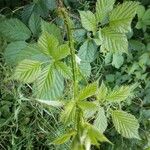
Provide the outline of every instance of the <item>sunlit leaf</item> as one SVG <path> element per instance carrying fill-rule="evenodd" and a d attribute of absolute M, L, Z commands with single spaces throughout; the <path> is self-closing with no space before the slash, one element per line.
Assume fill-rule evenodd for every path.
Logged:
<path fill-rule="evenodd" d="M 99 107 L 98 112 L 94 121 L 94 125 L 98 130 L 101 134 L 102 133 L 106 130 L 108 124 L 107 123 L 107 118 L 105 114 L 104 108 L 103 107 Z"/>
<path fill-rule="evenodd" d="M 117 31 L 122 32 L 120 33 L 125 33 L 131 30 L 130 26 L 131 24 L 131 22 L 136 13 L 136 11 L 138 7 L 138 2 L 134 2 L 130 1 L 128 2 L 123 2 L 125 3 L 118 5 L 115 9 L 114 8 L 110 14 L 110 23 L 109 25 L 114 29 Z"/>
<path fill-rule="evenodd" d="M 29 60 L 26 59 L 19 63 L 20 64 L 16 67 L 14 75 L 14 79 L 22 81 L 26 83 L 30 83 L 36 80 L 41 71 L 41 62 L 37 61 Z"/>
<path fill-rule="evenodd" d="M 79 11 L 81 19 L 82 26 L 87 30 L 90 31 L 96 32 L 97 25 L 96 20 L 96 18 L 94 14 L 90 11 Z"/>
<path fill-rule="evenodd" d="M 83 100 L 94 95 L 96 93 L 97 87 L 97 83 L 95 82 L 93 83 L 92 83 L 88 85 L 80 91 L 80 92 L 77 98 L 79 100 Z"/>
<path fill-rule="evenodd" d="M 100 23 L 104 23 L 108 20 L 108 16 L 109 12 L 113 9 L 113 6 L 115 2 L 115 0 L 97 0 L 96 7 L 96 17 L 97 21 L 102 22 Z"/>
<path fill-rule="evenodd" d="M 116 111 L 112 111 L 112 119 L 115 127 L 119 134 L 120 133 L 123 137 L 130 138 L 135 138 L 139 139 L 138 128 L 139 128 L 139 124 L 137 119 L 132 115 L 126 112 L 122 111 L 114 110 Z"/>

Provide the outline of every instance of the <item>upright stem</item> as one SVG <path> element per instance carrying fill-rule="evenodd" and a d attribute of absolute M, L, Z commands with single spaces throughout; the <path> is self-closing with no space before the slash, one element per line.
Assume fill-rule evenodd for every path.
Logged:
<path fill-rule="evenodd" d="M 69 43 L 69 45 L 71 56 L 72 69 L 73 77 L 73 92 L 74 90 L 73 95 L 74 99 L 76 99 L 78 89 L 77 74 L 77 65 L 75 55 L 74 41 L 73 39 L 71 27 L 71 21 L 66 10 L 64 9 L 66 8 L 61 8 L 61 13 L 64 19 L 67 31 L 67 35 Z"/>
<path fill-rule="evenodd" d="M 73 96 L 75 101 L 76 101 L 76 97 L 78 93 L 78 81 L 77 76 L 78 72 L 75 53 L 74 42 L 72 31 L 71 26 L 72 28 L 71 21 L 67 12 L 63 6 L 63 4 L 62 0 L 58 0 L 59 4 L 60 4 L 61 8 L 60 7 L 61 15 L 62 15 L 64 19 L 67 32 L 67 35 L 69 43 L 70 50 L 71 56 L 72 69 L 73 77 Z M 76 121 L 77 135 L 79 142 L 80 136 L 80 129 L 82 117 L 82 112 L 80 108 L 79 109 L 77 102 L 76 105 Z"/>

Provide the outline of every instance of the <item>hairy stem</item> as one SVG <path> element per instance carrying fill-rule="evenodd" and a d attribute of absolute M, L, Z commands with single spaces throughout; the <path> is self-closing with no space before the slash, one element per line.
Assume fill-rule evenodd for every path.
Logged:
<path fill-rule="evenodd" d="M 78 72 L 76 60 L 74 44 L 74 40 L 72 34 L 72 26 L 70 18 L 67 11 L 63 6 L 63 4 L 61 0 L 59 0 L 60 8 L 61 6 L 60 11 L 61 9 L 61 15 L 62 15 L 65 22 L 67 33 L 67 35 L 69 43 L 70 50 L 71 56 L 72 69 L 73 77 L 73 95 L 75 102 L 76 100 L 76 99 L 78 92 L 78 81 L 77 76 Z M 80 131 L 82 116 L 82 111 L 80 107 L 79 109 L 77 102 L 76 105 L 76 122 L 77 136 L 79 143 L 80 141 L 80 136 L 81 132 Z"/>
<path fill-rule="evenodd" d="M 71 25 L 71 21 L 66 10 L 64 9 L 66 8 L 61 8 L 60 11 L 61 9 L 61 13 L 64 19 L 66 27 L 68 40 L 69 41 L 69 45 L 71 56 L 72 69 L 73 77 L 73 90 L 74 88 L 73 92 L 74 90 L 73 95 L 74 99 L 76 99 L 78 89 L 77 74 L 78 73 L 77 70 L 77 65 L 75 57 L 75 53 L 74 42 L 72 34 Z"/>

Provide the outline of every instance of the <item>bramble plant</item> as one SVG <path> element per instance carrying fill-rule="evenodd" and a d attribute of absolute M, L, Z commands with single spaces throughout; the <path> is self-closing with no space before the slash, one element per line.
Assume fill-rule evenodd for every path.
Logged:
<path fill-rule="evenodd" d="M 139 4 L 138 2 L 128 1 L 115 5 L 115 0 L 97 0 L 94 14 L 91 10 L 83 11 L 79 11 L 82 26 L 84 31 L 87 35 L 87 39 L 83 40 L 79 47 L 75 45 L 77 41 L 75 36 L 74 25 L 74 21 L 70 16 L 68 11 L 65 7 L 63 1 L 59 0 L 58 3 L 58 15 L 61 19 L 65 28 L 65 35 L 66 39 L 64 40 L 61 29 L 54 24 L 45 21 L 34 12 L 31 16 L 28 24 L 29 28 L 22 22 L 18 19 L 14 18 L 9 19 L 3 18 L 5 20 L 0 23 L 0 32 L 7 41 L 10 42 L 5 49 L 4 55 L 6 62 L 14 68 L 14 74 L 12 75 L 12 79 L 23 84 L 30 86 L 33 95 L 27 98 L 24 94 L 22 98 L 33 99 L 37 101 L 59 109 L 58 120 L 68 130 L 50 143 L 54 145 L 60 145 L 68 142 L 71 150 L 90 150 L 93 145 L 97 147 L 103 142 L 107 142 L 111 145 L 113 145 L 113 141 L 111 141 L 106 137 L 104 133 L 107 129 L 110 122 L 112 123 L 116 130 L 122 137 L 129 138 L 134 138 L 140 140 L 139 131 L 139 123 L 135 116 L 126 111 L 123 107 L 130 100 L 134 97 L 134 91 L 137 86 L 137 84 L 119 86 L 114 87 L 113 89 L 99 79 L 94 81 L 90 80 L 91 69 L 88 73 L 84 71 L 86 64 L 90 69 L 91 63 L 96 60 L 96 54 L 100 53 L 106 59 L 110 56 L 113 60 L 112 65 L 119 69 L 123 62 L 123 54 L 129 55 L 128 48 L 128 39 L 127 35 L 131 32 L 131 23 L 136 14 Z M 136 27 L 146 30 L 147 21 L 144 21 L 147 16 L 147 10 L 146 12 L 142 6 L 143 14 L 138 15 L 139 20 Z M 36 3 L 36 8 L 38 5 L 38 0 Z"/>

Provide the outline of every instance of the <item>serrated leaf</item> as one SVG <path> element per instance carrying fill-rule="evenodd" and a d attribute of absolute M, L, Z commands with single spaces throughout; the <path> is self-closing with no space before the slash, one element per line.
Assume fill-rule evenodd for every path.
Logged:
<path fill-rule="evenodd" d="M 139 18 L 140 20 L 143 16 L 145 12 L 145 7 L 141 5 L 139 5 L 137 9 L 138 20 Z"/>
<path fill-rule="evenodd" d="M 38 60 L 36 61 L 47 62 L 49 61 L 50 63 L 50 61 L 49 57 L 45 55 L 42 53 L 41 54 L 41 50 L 39 46 L 37 46 L 39 45 L 35 43 L 33 44 L 29 44 L 23 49 L 19 52 L 17 56 L 18 56 L 18 61 L 25 59 Z"/>
<path fill-rule="evenodd" d="M 103 107 L 99 107 L 98 112 L 94 121 L 94 125 L 98 130 L 100 133 L 103 133 L 106 129 L 108 125 L 107 122 L 107 118 L 105 114 L 104 108 Z"/>
<path fill-rule="evenodd" d="M 20 56 L 19 58 L 21 51 L 22 53 L 22 51 L 27 45 L 27 43 L 23 41 L 15 41 L 17 42 L 13 42 L 9 44 L 8 44 L 4 52 L 4 56 L 7 63 L 11 65 L 16 65 L 20 60 Z"/>
<path fill-rule="evenodd" d="M 113 9 L 113 6 L 115 2 L 115 0 L 97 0 L 96 7 L 96 17 L 97 21 L 102 23 L 102 24 L 107 22 L 108 20 L 108 16 L 109 12 Z"/>
<path fill-rule="evenodd" d="M 142 18 L 142 22 L 146 25 L 150 25 L 150 9 L 147 9 Z"/>
<path fill-rule="evenodd" d="M 129 86 L 121 86 L 120 88 L 116 89 L 115 89 L 109 93 L 107 97 L 106 98 L 107 101 L 114 102 L 118 102 L 126 100 L 127 98 L 133 96 L 132 92 L 132 88 Z"/>
<path fill-rule="evenodd" d="M 52 52 L 51 50 L 51 55 L 53 58 L 54 59 L 56 60 L 54 61 L 60 60 L 66 57 L 70 54 L 70 49 L 68 45 L 69 44 L 63 44 L 59 46 L 58 46 L 56 50 L 55 48 Z"/>
<path fill-rule="evenodd" d="M 13 18 L 9 19 L 8 19 L 0 23 L 0 33 L 5 37 L 7 41 L 11 42 L 12 41 L 22 41 L 26 40 L 30 38 L 31 34 L 30 30 L 26 27 L 26 25 L 22 23 L 19 19 Z"/>
<path fill-rule="evenodd" d="M 132 115 L 126 112 L 122 111 L 114 110 L 116 111 L 112 111 L 112 115 L 111 113 L 112 117 L 113 123 L 115 127 L 119 134 L 120 133 L 123 137 L 130 138 L 135 138 L 140 139 L 139 136 L 138 132 L 139 124 L 137 119 Z"/>
<path fill-rule="evenodd" d="M 33 11 L 34 13 L 34 10 L 35 4 L 33 3 L 29 4 L 28 4 L 23 7 L 23 12 L 22 10 L 21 15 L 22 21 L 26 24 L 28 24 L 29 19 L 32 13 Z"/>
<path fill-rule="evenodd" d="M 33 13 L 30 18 L 29 21 L 29 27 L 32 32 L 34 37 L 36 37 L 40 34 L 41 30 L 41 19 L 37 14 Z"/>
<path fill-rule="evenodd" d="M 53 101 L 48 100 L 36 99 L 37 102 L 50 106 L 58 108 L 59 107 L 63 107 L 63 105 L 64 105 L 62 101 L 58 101 L 54 100 L 56 101 L 52 100 Z"/>
<path fill-rule="evenodd" d="M 74 122 L 76 109 L 76 105 L 74 101 L 69 101 L 71 102 L 67 103 L 64 109 L 64 111 L 62 111 L 60 120 L 65 124 L 72 123 Z"/>
<path fill-rule="evenodd" d="M 86 87 L 82 89 L 77 98 L 79 100 L 83 100 L 94 95 L 96 93 L 97 87 L 97 83 L 95 82 L 93 83 L 92 83 L 86 86 Z"/>
<path fill-rule="evenodd" d="M 86 30 L 84 29 L 77 29 L 73 31 L 73 36 L 75 40 L 75 41 L 79 42 L 79 43 L 84 41 L 86 38 Z"/>
<path fill-rule="evenodd" d="M 106 99 L 107 93 L 108 95 L 108 90 L 104 83 L 102 82 L 100 87 L 98 89 L 96 95 L 97 93 L 97 99 L 100 101 L 105 101 Z"/>
<path fill-rule="evenodd" d="M 126 35 L 115 31 L 111 30 L 112 29 L 107 27 L 103 29 L 102 28 L 101 32 L 103 39 L 102 45 L 101 47 L 101 51 L 109 51 L 113 53 L 128 53 L 128 43 Z"/>
<path fill-rule="evenodd" d="M 131 22 L 136 13 L 136 11 L 138 7 L 138 2 L 134 2 L 130 1 L 128 2 L 123 2 L 125 3 L 118 5 L 115 9 L 114 8 L 110 14 L 109 19 L 110 17 L 110 21 L 109 25 L 114 29 L 117 31 L 121 32 L 122 33 L 126 33 L 131 30 L 131 26 L 130 28 Z"/>
<path fill-rule="evenodd" d="M 123 64 L 124 60 L 124 56 L 123 58 L 122 54 L 116 53 L 114 54 L 113 55 L 113 59 L 112 64 L 115 68 L 119 69 Z"/>
<path fill-rule="evenodd" d="M 55 24 L 46 22 L 47 21 L 42 20 L 41 26 L 42 30 L 42 32 L 48 32 L 50 34 L 54 35 L 56 39 L 57 38 L 58 39 L 61 44 L 63 40 L 62 41 L 63 38 L 62 37 L 60 28 L 58 28 Z"/>
<path fill-rule="evenodd" d="M 64 63 L 59 61 L 55 63 L 55 66 L 58 71 L 59 73 L 60 71 L 60 73 L 64 78 L 68 78 L 68 79 L 72 78 L 72 75 L 71 68 Z"/>
<path fill-rule="evenodd" d="M 83 76 L 88 77 L 90 76 L 91 72 L 91 66 L 89 62 L 87 62 L 81 61 L 81 62 L 79 66 L 80 70 L 83 75 Z"/>
<path fill-rule="evenodd" d="M 85 130 L 87 127 L 87 134 L 90 140 L 91 140 L 91 144 L 96 145 L 98 146 L 99 144 L 99 142 L 107 142 L 112 143 L 101 133 L 93 126 L 89 124 L 88 124 L 86 128 L 85 126 Z"/>
<path fill-rule="evenodd" d="M 42 54 L 40 50 L 40 49 L 37 44 L 27 44 L 26 42 L 22 41 L 15 41 L 17 42 L 13 42 L 9 44 L 8 45 L 5 50 L 4 55 L 5 59 L 8 64 L 14 66 L 12 65 L 16 65 L 21 61 L 25 59 L 29 59 L 43 62 L 48 61 L 50 61 L 48 57 L 45 56 L 47 55 Z"/>
<path fill-rule="evenodd" d="M 91 40 L 87 40 L 87 42 L 86 40 L 80 48 L 78 54 L 79 58 L 84 62 L 89 62 L 89 63 L 93 61 L 94 61 L 94 60 L 96 57 L 97 47 L 95 43 L 93 43 L 95 42 Z"/>
<path fill-rule="evenodd" d="M 81 19 L 82 26 L 87 30 L 89 31 L 93 31 L 95 34 L 97 26 L 96 19 L 95 15 L 90 11 L 79 11 Z"/>
<path fill-rule="evenodd" d="M 49 32 L 46 32 L 42 33 L 42 34 L 39 39 L 38 42 L 39 47 L 41 48 L 41 52 L 42 52 L 47 55 L 50 56 L 51 56 L 52 52 L 53 51 L 57 48 L 58 44 L 59 44 L 57 39 L 53 35 L 48 33 Z"/>
<path fill-rule="evenodd" d="M 78 104 L 79 107 L 84 111 L 88 110 L 89 111 L 90 111 L 97 108 L 97 105 L 93 102 L 83 101 L 79 101 Z"/>
<path fill-rule="evenodd" d="M 16 68 L 15 71 L 14 76 L 13 76 L 15 80 L 19 80 L 26 83 L 30 83 L 36 80 L 36 79 L 40 73 L 41 71 L 41 62 L 37 61 L 29 60 L 25 59 L 27 60 L 24 60 L 21 62 L 19 64 Z"/>
<path fill-rule="evenodd" d="M 52 144 L 54 144 L 59 145 L 64 143 L 68 141 L 72 136 L 76 135 L 76 131 L 71 131 L 67 133 L 62 135 L 53 141 Z"/>
<path fill-rule="evenodd" d="M 36 2 L 34 1 L 35 4 L 34 9 L 34 14 L 35 12 L 38 16 L 39 15 L 44 18 L 48 17 L 49 9 L 47 6 L 47 1 L 49 0 L 37 0 Z"/>
<path fill-rule="evenodd" d="M 41 99 L 54 100 L 58 98 L 62 95 L 64 88 L 64 80 L 60 74 L 55 70 L 54 66 L 50 64 L 50 65 L 45 66 L 43 70 L 42 70 L 40 75 L 37 79 L 34 85 L 34 93 L 37 97 Z"/>

